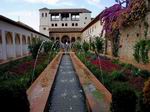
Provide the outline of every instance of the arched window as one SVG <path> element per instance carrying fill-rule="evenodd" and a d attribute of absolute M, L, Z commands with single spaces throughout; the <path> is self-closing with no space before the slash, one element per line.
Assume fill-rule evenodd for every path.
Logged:
<path fill-rule="evenodd" d="M 71 42 L 75 42 L 75 37 L 72 37 L 71 40 Z"/>
<path fill-rule="evenodd" d="M 42 13 L 42 17 L 44 17 L 44 13 Z"/>
<path fill-rule="evenodd" d="M 81 38 L 82 37 L 77 37 L 77 41 L 78 39 L 80 42 Z"/>
<path fill-rule="evenodd" d="M 51 40 L 54 41 L 54 37 L 51 37 Z"/>
<path fill-rule="evenodd" d="M 58 37 L 56 37 L 56 40 L 60 40 L 60 38 Z"/>
<path fill-rule="evenodd" d="M 17 45 L 20 44 L 20 38 L 19 34 L 16 34 L 15 37 L 15 42 Z"/>
<path fill-rule="evenodd" d="M 26 38 L 24 34 L 22 37 L 22 44 L 25 45 L 26 43 Z"/>
<path fill-rule="evenodd" d="M 6 35 L 6 44 L 13 44 L 12 33 L 11 32 L 7 32 Z"/>

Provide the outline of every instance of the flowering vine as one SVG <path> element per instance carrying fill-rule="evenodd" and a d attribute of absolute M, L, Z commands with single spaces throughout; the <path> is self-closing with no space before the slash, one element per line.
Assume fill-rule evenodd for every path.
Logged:
<path fill-rule="evenodd" d="M 125 27 L 133 23 L 134 23 L 134 21 L 138 20 L 144 17 L 146 12 L 146 7 L 145 0 L 115 0 L 116 2 L 117 3 L 112 6 L 108 8 L 107 8 L 103 11 L 101 13 L 99 17 L 100 19 L 102 25 L 103 23 L 103 29 L 101 33 L 102 35 L 104 31 L 105 33 L 105 37 L 112 37 L 114 32 L 120 28 L 123 27 Z"/>

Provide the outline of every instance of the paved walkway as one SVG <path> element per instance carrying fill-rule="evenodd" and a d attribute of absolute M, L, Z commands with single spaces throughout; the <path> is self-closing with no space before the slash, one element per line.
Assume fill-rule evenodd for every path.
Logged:
<path fill-rule="evenodd" d="M 74 69 L 73 66 L 70 56 L 66 54 L 67 55 L 63 55 L 62 58 L 60 65 L 57 72 L 56 79 L 54 83 L 54 88 L 50 96 L 48 103 L 49 103 L 48 107 L 48 111 L 51 112 L 87 112 L 86 101 L 84 94 L 76 74 Z"/>

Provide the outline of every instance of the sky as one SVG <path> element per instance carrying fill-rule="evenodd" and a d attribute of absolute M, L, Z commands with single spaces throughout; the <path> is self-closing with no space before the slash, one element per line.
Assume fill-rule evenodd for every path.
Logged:
<path fill-rule="evenodd" d="M 85 8 L 91 11 L 92 11 L 92 17 L 94 17 L 100 13 L 106 7 L 112 6 L 115 2 L 115 0 L 0 0 L 1 1 L 0 6 L 0 15 L 2 15 L 16 21 L 20 21 L 30 26 L 36 30 L 39 31 L 39 9 L 46 7 L 50 9 L 65 8 Z"/>

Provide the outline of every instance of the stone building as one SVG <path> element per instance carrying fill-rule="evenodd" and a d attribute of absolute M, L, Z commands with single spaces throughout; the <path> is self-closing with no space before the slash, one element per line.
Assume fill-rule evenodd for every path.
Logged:
<path fill-rule="evenodd" d="M 86 9 L 51 9 L 43 8 L 39 10 L 40 14 L 40 32 L 48 36 L 52 40 L 58 40 L 63 43 L 69 42 L 67 43 L 69 43 L 73 42 L 77 40 L 81 40 L 82 29 L 86 26 L 91 22 L 91 11 L 90 11 Z"/>
<path fill-rule="evenodd" d="M 100 22 L 99 17 L 100 14 L 99 14 L 85 27 L 82 31 L 82 36 L 81 36 L 83 40 L 89 41 L 92 40 L 90 41 L 94 40 L 94 38 L 98 36 L 98 38 L 101 34 L 102 28 L 103 28 Z"/>
<path fill-rule="evenodd" d="M 39 38 L 41 40 L 45 40 L 49 41 L 48 37 L 47 36 L 36 31 L 30 27 L 20 22 L 16 22 L 1 15 L 0 16 L 0 62 L 4 60 L 13 59 L 11 58 L 15 59 L 19 57 L 23 57 L 27 55 L 29 55 L 29 51 L 28 46 L 30 44 L 32 44 L 32 39 L 35 38 L 35 39 Z"/>

